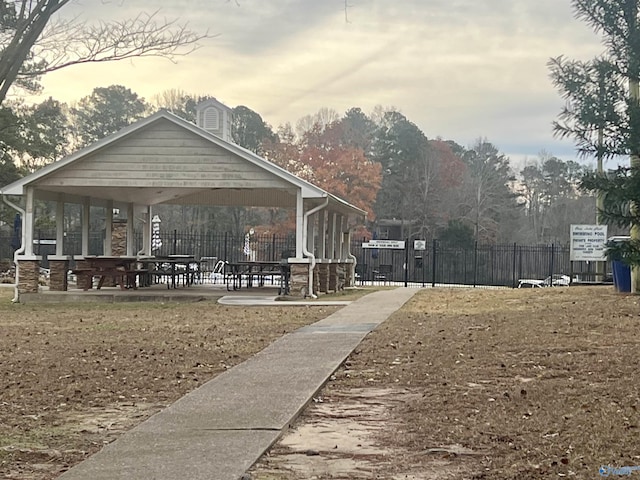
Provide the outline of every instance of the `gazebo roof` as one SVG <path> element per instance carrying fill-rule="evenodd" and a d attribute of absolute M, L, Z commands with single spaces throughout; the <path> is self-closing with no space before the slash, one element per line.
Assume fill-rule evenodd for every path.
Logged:
<path fill-rule="evenodd" d="M 362 218 L 366 215 L 364 211 L 287 171 L 250 151 L 223 139 L 169 112 L 162 110 L 37 171 L 1 189 L 0 193 L 7 195 L 24 195 L 26 187 L 34 187 L 38 199 L 57 199 L 62 193 L 67 201 L 88 197 L 105 201 L 128 202 L 144 205 L 168 204 L 260 206 L 277 207 L 295 207 L 298 190 L 307 202 L 318 204 L 328 199 L 330 208 L 338 212 Z"/>

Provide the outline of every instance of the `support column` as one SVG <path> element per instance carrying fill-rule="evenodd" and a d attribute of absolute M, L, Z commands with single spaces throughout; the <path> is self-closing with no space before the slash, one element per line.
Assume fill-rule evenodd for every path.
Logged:
<path fill-rule="evenodd" d="M 143 255 L 151 256 L 152 248 L 152 221 L 153 215 L 151 206 L 146 206 L 145 219 L 145 224 L 143 230 L 143 244 L 142 249 Z"/>
<path fill-rule="evenodd" d="M 50 273 L 49 280 L 49 287 L 50 291 L 68 291 L 68 273 L 71 256 L 48 256 Z"/>
<path fill-rule="evenodd" d="M 338 263 L 330 263 L 328 270 L 328 290 L 334 292 L 338 291 Z"/>
<path fill-rule="evenodd" d="M 328 248 L 327 253 L 327 258 L 331 259 L 335 259 L 335 253 L 336 249 L 335 238 L 336 217 L 335 212 L 329 212 L 328 219 L 327 245 Z"/>
<path fill-rule="evenodd" d="M 343 215 L 339 214 L 336 217 L 336 228 L 335 232 L 336 242 L 336 250 L 334 258 L 337 259 L 344 259 L 343 252 L 343 238 L 342 234 L 343 228 Z"/>
<path fill-rule="evenodd" d="M 117 256 L 121 256 L 126 255 L 127 243 L 127 221 L 121 219 L 117 219 L 113 221 L 111 234 L 112 250 L 112 255 Z"/>
<path fill-rule="evenodd" d="M 81 252 L 83 256 L 89 255 L 89 246 L 90 224 L 90 197 L 85 197 L 82 207 L 82 243 Z"/>
<path fill-rule="evenodd" d="M 318 286 L 318 291 L 322 293 L 329 293 L 329 263 L 322 262 L 317 264 L 318 272 L 317 276 L 319 285 Z"/>
<path fill-rule="evenodd" d="M 62 256 L 64 251 L 64 198 L 62 194 L 58 196 L 58 199 L 56 205 L 56 212 L 55 216 L 56 222 L 56 256 Z"/>
<path fill-rule="evenodd" d="M 105 213 L 105 229 L 104 250 L 104 254 L 108 256 L 113 255 L 112 246 L 113 219 L 114 201 L 110 200 L 106 202 Z"/>
<path fill-rule="evenodd" d="M 24 227 L 25 231 L 24 233 L 25 244 L 24 257 L 32 257 L 34 254 L 33 248 L 34 234 L 34 217 L 35 213 L 34 200 L 34 191 L 33 187 L 26 187 L 26 201 L 25 210 Z"/>
<path fill-rule="evenodd" d="M 93 277 L 88 275 L 77 275 L 76 280 L 76 287 L 85 290 L 89 290 L 93 288 Z M 77 269 L 84 269 L 89 267 L 88 262 L 81 256 L 74 256 L 75 264 Z M 103 285 L 104 286 L 113 286 L 113 281 L 111 277 L 107 277 Z"/>
<path fill-rule="evenodd" d="M 307 224 L 307 230 L 306 234 L 307 240 L 306 245 L 307 251 L 308 251 L 315 255 L 315 219 L 316 215 L 315 214 L 308 217 Z"/>
<path fill-rule="evenodd" d="M 316 295 L 320 290 L 320 285 L 319 274 L 320 266 L 321 264 L 316 263 L 313 272 L 313 291 Z"/>
<path fill-rule="evenodd" d="M 347 260 L 350 247 L 348 243 L 346 243 L 347 236 L 344 234 L 348 234 L 348 216 L 342 215 L 340 221 L 340 243 L 341 241 L 340 260 Z"/>
<path fill-rule="evenodd" d="M 324 209 L 318 212 L 318 258 L 324 259 L 327 258 L 326 253 L 326 243 L 327 237 L 326 233 L 327 229 L 327 218 L 326 211 Z"/>
<path fill-rule="evenodd" d="M 290 295 L 293 297 L 303 298 L 307 296 L 308 292 L 308 286 L 310 270 L 309 271 L 310 264 L 305 262 L 306 263 L 290 263 Z"/>
<path fill-rule="evenodd" d="M 346 265 L 345 263 L 341 263 L 337 265 L 336 274 L 337 272 L 337 278 L 336 291 L 340 291 L 344 290 L 346 282 Z"/>
<path fill-rule="evenodd" d="M 128 220 L 118 219 L 114 219 L 112 222 L 112 230 L 106 234 L 111 237 L 111 255 L 116 256 L 122 256 L 127 255 L 128 240 Z M 108 287 L 112 287 L 116 285 L 112 277 L 106 277 L 102 286 Z"/>
<path fill-rule="evenodd" d="M 295 258 L 303 258 L 303 246 L 304 208 L 304 204 L 301 190 L 297 190 L 296 207 L 296 249 Z"/>
<path fill-rule="evenodd" d="M 41 257 L 31 256 L 25 256 L 21 258 L 18 256 L 19 280 L 18 289 L 19 293 L 38 293 L 39 289 L 40 265 Z"/>
<path fill-rule="evenodd" d="M 135 254 L 134 249 L 134 224 L 135 220 L 134 215 L 134 203 L 128 204 L 127 212 L 126 235 L 126 241 L 125 252 L 119 255 L 133 256 Z"/>

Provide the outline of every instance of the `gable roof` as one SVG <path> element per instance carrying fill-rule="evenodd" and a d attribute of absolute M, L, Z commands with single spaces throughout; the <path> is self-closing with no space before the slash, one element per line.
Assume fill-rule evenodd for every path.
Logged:
<path fill-rule="evenodd" d="M 189 122 L 165 110 L 160 111 L 92 144 L 17 181 L 1 189 L 0 192 L 5 195 L 24 195 L 26 187 L 33 186 L 38 187 L 38 183 L 54 173 L 71 166 L 75 163 L 112 146 L 124 138 L 131 137 L 137 132 L 161 121 L 167 121 L 244 160 L 279 179 L 292 187 L 301 191 L 303 199 L 320 199 L 328 198 L 333 207 L 347 213 L 363 217 L 367 214 L 364 211 L 304 180 L 246 149 L 212 134 Z"/>

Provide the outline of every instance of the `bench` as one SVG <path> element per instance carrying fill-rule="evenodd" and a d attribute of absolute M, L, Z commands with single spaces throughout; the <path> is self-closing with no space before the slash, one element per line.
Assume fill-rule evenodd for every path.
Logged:
<path fill-rule="evenodd" d="M 77 285 L 85 290 L 91 289 L 93 285 L 93 276 L 94 270 L 90 268 L 79 268 L 71 270 L 71 273 L 77 277 L 77 282 L 76 280 Z"/>
<path fill-rule="evenodd" d="M 86 291 L 93 288 L 93 277 L 100 277 L 96 288 L 101 289 L 107 276 L 113 279 L 114 285 L 120 285 L 121 289 L 125 289 L 124 278 L 126 272 L 124 269 L 114 268 L 99 270 L 87 267 L 79 267 L 70 271 L 77 277 L 77 285 Z"/>
<path fill-rule="evenodd" d="M 133 269 L 131 270 L 125 270 L 124 275 L 126 279 L 126 288 L 130 288 L 137 289 L 139 284 L 142 287 L 147 287 L 151 285 L 151 277 L 148 269 Z"/>
<path fill-rule="evenodd" d="M 243 280 L 245 280 L 247 288 L 257 286 L 261 287 L 265 285 L 265 281 L 268 277 L 274 282 L 275 277 L 281 278 L 284 266 L 279 262 L 268 262 L 248 262 L 224 263 L 224 280 L 228 290 L 236 290 L 241 288 Z"/>
<path fill-rule="evenodd" d="M 130 288 L 137 289 L 138 283 L 142 286 L 150 286 L 149 274 L 149 270 L 145 269 L 141 269 L 127 270 L 119 268 L 110 269 L 98 271 L 91 268 L 77 268 L 70 271 L 77 277 L 77 285 L 86 291 L 93 287 L 93 278 L 98 275 L 100 279 L 96 288 L 101 289 L 107 277 L 111 277 L 115 285 L 119 285 L 121 289 Z"/>

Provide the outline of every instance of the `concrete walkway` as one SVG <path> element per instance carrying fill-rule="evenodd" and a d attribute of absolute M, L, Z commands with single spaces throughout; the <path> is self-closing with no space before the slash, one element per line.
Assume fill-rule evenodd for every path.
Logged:
<path fill-rule="evenodd" d="M 397 289 L 374 292 L 350 304 L 327 318 L 284 336 L 248 360 L 223 373 L 150 418 L 59 478 L 63 480 L 238 480 L 279 437 L 364 337 L 397 310 L 416 293 L 417 289 Z"/>

